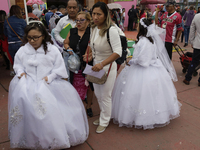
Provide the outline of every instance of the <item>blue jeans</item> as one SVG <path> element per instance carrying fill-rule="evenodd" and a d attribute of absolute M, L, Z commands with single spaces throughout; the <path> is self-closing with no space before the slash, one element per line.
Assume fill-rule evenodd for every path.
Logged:
<path fill-rule="evenodd" d="M 188 82 L 189 81 L 192 79 L 192 75 L 196 67 L 199 65 L 200 61 L 200 49 L 195 49 L 194 47 L 193 57 L 192 55 L 192 60 L 188 68 L 187 74 L 186 74 L 185 78 Z M 199 84 L 200 82 L 200 77 L 198 80 Z"/>
<path fill-rule="evenodd" d="M 20 43 L 16 43 L 10 44 L 8 46 L 8 50 L 10 54 L 14 64 L 14 58 L 16 53 L 21 46 L 22 42 L 18 42 Z"/>
<path fill-rule="evenodd" d="M 190 30 L 190 26 L 184 26 L 184 33 L 185 39 L 185 43 L 188 43 L 189 35 Z"/>

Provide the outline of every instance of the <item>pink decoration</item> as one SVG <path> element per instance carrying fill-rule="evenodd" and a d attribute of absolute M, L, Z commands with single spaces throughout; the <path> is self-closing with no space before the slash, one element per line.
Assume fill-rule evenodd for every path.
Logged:
<path fill-rule="evenodd" d="M 165 4 L 166 2 L 166 0 L 143 0 L 139 3 L 142 5 L 153 4 Z"/>
<path fill-rule="evenodd" d="M 40 5 L 45 3 L 41 0 L 27 0 L 29 1 L 25 4 L 30 5 L 37 4 Z"/>

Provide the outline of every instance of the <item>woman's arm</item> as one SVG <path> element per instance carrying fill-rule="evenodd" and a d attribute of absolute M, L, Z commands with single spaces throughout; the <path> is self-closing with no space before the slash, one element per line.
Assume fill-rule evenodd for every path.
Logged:
<path fill-rule="evenodd" d="M 111 49 L 113 52 L 109 57 L 100 63 L 95 65 L 96 66 L 93 66 L 92 70 L 95 71 L 101 71 L 99 70 L 103 69 L 103 67 L 111 63 L 121 56 L 122 54 L 122 49 L 120 37 L 118 32 L 117 27 L 116 29 L 113 25 L 109 30 L 109 34 Z"/>
<path fill-rule="evenodd" d="M 71 32 L 69 32 L 65 40 L 64 41 L 64 47 L 67 51 L 67 49 L 71 49 L 72 50 L 69 45 L 70 41 L 69 42 L 70 33 Z M 71 52 L 67 52 L 71 55 L 74 53 Z"/>
<path fill-rule="evenodd" d="M 94 66 L 92 68 L 93 71 L 97 71 L 97 72 L 103 69 L 103 67 L 109 64 L 110 64 L 118 58 L 120 57 L 120 55 L 116 53 L 111 54 L 107 59 L 106 59 L 102 62 L 97 64 Z"/>

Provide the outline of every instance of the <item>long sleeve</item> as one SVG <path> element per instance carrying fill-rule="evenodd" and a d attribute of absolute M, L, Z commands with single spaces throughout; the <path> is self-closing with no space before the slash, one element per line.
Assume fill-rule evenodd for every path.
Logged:
<path fill-rule="evenodd" d="M 63 44 L 65 39 L 63 39 L 60 35 L 60 31 L 62 30 L 61 21 L 63 20 L 60 20 L 56 26 L 54 32 L 55 37 L 56 41 L 60 43 L 61 44 Z"/>
<path fill-rule="evenodd" d="M 112 47 L 113 53 L 115 53 L 119 55 L 121 58 L 122 52 L 122 48 L 119 34 L 117 28 L 113 27 L 111 27 L 109 31 L 109 35 L 111 47 Z"/>
<path fill-rule="evenodd" d="M 141 39 L 140 40 L 137 44 L 139 45 L 136 45 L 133 55 L 133 57 L 129 62 L 130 65 L 134 64 L 139 65 L 144 67 L 148 67 L 151 64 L 153 56 L 154 48 L 155 48 L 153 44 L 148 41 L 148 39 L 143 39 L 145 38 Z"/>
<path fill-rule="evenodd" d="M 183 20 L 187 20 L 186 19 L 187 12 L 186 12 L 183 17 Z"/>
<path fill-rule="evenodd" d="M 191 44 L 193 45 L 193 44 L 195 37 L 196 28 L 195 23 L 195 18 L 194 18 L 191 24 L 190 29 L 190 34 L 189 35 Z"/>
<path fill-rule="evenodd" d="M 52 69 L 51 74 L 50 74 L 46 77 L 48 77 L 48 83 L 50 83 L 56 78 L 68 78 L 68 76 L 65 66 L 64 61 L 61 54 L 58 49 L 54 46 L 55 50 L 53 48 L 53 50 L 55 54 L 55 60 L 54 65 Z"/>

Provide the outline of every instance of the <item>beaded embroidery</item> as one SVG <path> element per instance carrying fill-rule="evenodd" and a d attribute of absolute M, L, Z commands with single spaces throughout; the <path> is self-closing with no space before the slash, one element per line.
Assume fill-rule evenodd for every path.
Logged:
<path fill-rule="evenodd" d="M 46 113 L 46 109 L 44 105 L 46 103 L 42 100 L 37 96 L 36 95 L 36 99 L 35 108 L 36 112 L 38 113 L 41 118 L 43 118 L 44 117 Z"/>
<path fill-rule="evenodd" d="M 23 118 L 23 116 L 22 116 L 18 107 L 17 105 L 15 108 L 11 110 L 10 115 L 10 121 L 13 126 L 16 126 Z"/>

